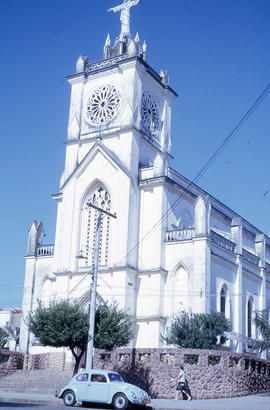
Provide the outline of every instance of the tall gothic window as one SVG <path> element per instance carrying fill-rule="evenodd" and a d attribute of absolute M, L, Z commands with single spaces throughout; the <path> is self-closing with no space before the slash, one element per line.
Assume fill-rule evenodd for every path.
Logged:
<path fill-rule="evenodd" d="M 218 310 L 223 313 L 226 317 L 226 318 L 230 320 L 231 316 L 231 313 L 230 300 L 228 288 L 226 284 L 224 284 L 221 289 L 219 295 L 218 306 Z"/>
<path fill-rule="evenodd" d="M 81 229 L 80 248 L 86 258 L 85 263 L 86 266 L 92 266 L 94 262 L 94 254 L 93 250 L 95 245 L 95 241 L 97 233 L 98 210 L 88 205 L 91 204 L 95 205 L 109 211 L 111 210 L 111 201 L 109 193 L 101 184 L 98 188 L 91 192 L 91 194 L 87 196 L 82 208 Z M 100 233 L 99 254 L 99 265 L 104 266 L 108 264 L 109 237 L 110 231 L 110 216 L 102 212 L 101 217 Z"/>
<path fill-rule="evenodd" d="M 247 306 L 247 336 L 251 338 L 252 336 L 252 325 L 253 307 L 253 302 L 252 298 L 249 298 Z"/>
<path fill-rule="evenodd" d="M 226 310 L 226 291 L 224 287 L 221 289 L 220 300 L 220 312 L 224 313 L 225 316 Z"/>

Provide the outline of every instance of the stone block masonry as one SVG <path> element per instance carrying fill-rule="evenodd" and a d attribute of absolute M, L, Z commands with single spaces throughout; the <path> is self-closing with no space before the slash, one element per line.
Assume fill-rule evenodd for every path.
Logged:
<path fill-rule="evenodd" d="M 23 353 L 16 352 L 12 352 L 4 349 L 0 349 L 0 377 L 1 377 L 5 376 L 14 372 L 18 369 L 22 369 L 23 367 L 24 355 Z"/>
<path fill-rule="evenodd" d="M 170 399 L 174 398 L 179 366 L 184 365 L 193 398 L 198 399 L 233 397 L 270 391 L 270 361 L 261 360 L 252 355 L 246 354 L 240 354 L 218 350 L 180 349 L 171 349 L 119 349 L 111 352 L 95 349 L 94 367 L 112 369 L 118 371 L 126 381 L 136 384 L 150 393 L 153 398 L 165 398 Z"/>
<path fill-rule="evenodd" d="M 104 368 L 118 371 L 126 381 L 136 384 L 147 391 L 154 398 L 165 398 L 170 399 L 174 398 L 180 364 L 183 364 L 187 375 L 187 379 L 194 399 L 200 399 L 234 397 L 270 391 L 270 361 L 259 359 L 250 354 L 240 354 L 219 350 L 182 349 L 165 348 L 167 349 L 117 349 L 112 352 L 98 349 L 94 353 L 94 368 Z M 0 377 L 5 376 L 23 367 L 25 362 L 25 370 L 34 370 L 38 369 L 63 371 L 67 369 L 64 352 L 54 352 L 25 356 L 25 361 L 23 353 L 0 350 Z M 70 369 L 70 361 L 67 365 Z"/>

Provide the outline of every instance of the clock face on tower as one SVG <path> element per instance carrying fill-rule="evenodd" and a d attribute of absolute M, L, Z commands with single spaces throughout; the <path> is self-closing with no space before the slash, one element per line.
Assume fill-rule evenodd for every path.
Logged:
<path fill-rule="evenodd" d="M 148 91 L 144 91 L 143 94 L 142 98 L 141 109 L 142 123 L 144 128 L 153 135 L 157 135 L 159 130 L 159 122 L 160 124 L 158 105 L 156 100 L 154 96 Z"/>
<path fill-rule="evenodd" d="M 104 85 L 97 88 L 89 98 L 86 105 L 86 117 L 87 121 L 93 125 L 101 125 L 109 123 L 117 114 L 120 108 L 121 97 L 119 92 L 115 86 L 111 85 Z"/>

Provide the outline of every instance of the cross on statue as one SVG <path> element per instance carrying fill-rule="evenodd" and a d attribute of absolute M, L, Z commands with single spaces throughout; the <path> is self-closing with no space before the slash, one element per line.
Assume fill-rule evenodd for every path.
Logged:
<path fill-rule="evenodd" d="M 125 35 L 129 35 L 130 33 L 130 9 L 135 6 L 139 4 L 141 0 L 124 0 L 124 3 L 121 4 L 115 7 L 111 8 L 107 10 L 108 12 L 112 11 L 116 13 L 116 12 L 121 11 L 120 17 L 121 25 L 121 31 L 120 38 L 122 39 Z"/>

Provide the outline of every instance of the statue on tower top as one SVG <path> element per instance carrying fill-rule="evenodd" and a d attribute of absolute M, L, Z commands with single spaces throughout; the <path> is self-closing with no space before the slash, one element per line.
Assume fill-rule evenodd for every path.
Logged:
<path fill-rule="evenodd" d="M 121 40 L 126 35 L 130 35 L 130 9 L 135 6 L 139 4 L 141 0 L 124 0 L 124 3 L 121 4 L 115 7 L 108 9 L 108 12 L 112 11 L 115 12 L 121 11 L 120 18 L 121 23 L 122 23 L 121 27 L 121 31 L 120 38 Z"/>

